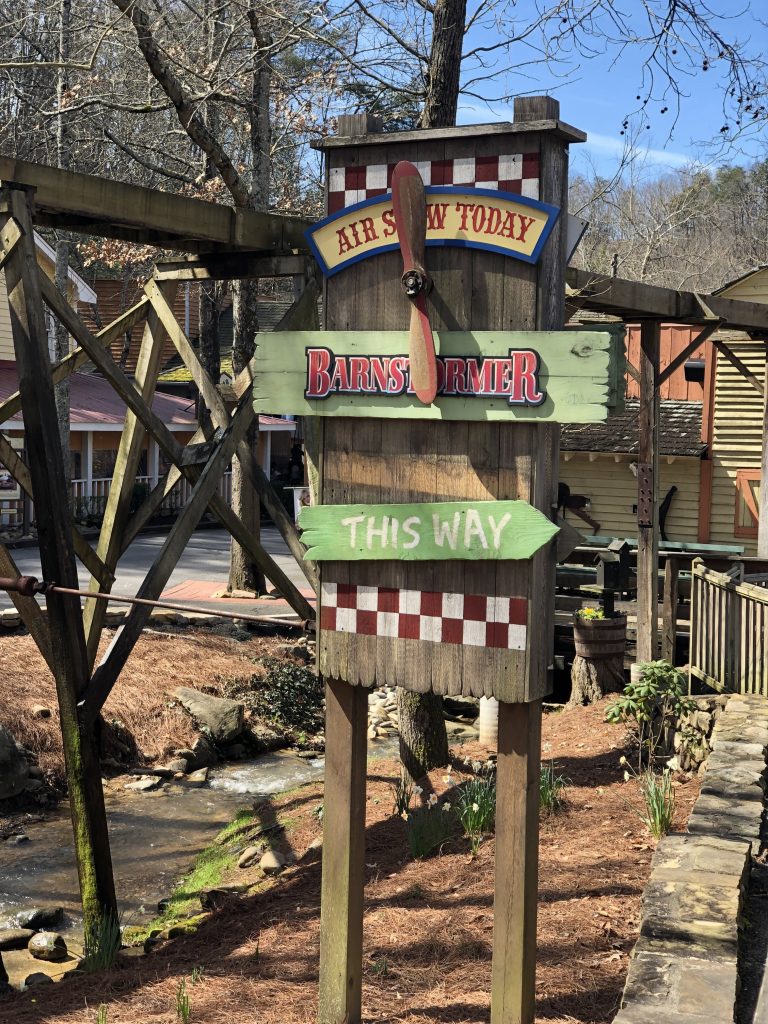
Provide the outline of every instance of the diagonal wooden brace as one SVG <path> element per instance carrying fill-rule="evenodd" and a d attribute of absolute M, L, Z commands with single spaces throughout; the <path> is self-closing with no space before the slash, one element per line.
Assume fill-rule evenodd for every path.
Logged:
<path fill-rule="evenodd" d="M 145 292 L 176 349 L 188 369 L 211 415 L 212 421 L 217 428 L 224 428 L 230 419 L 226 404 L 200 361 L 198 356 L 179 324 L 156 282 L 151 280 L 145 285 Z M 238 446 L 237 454 L 246 480 L 254 488 L 297 562 L 316 592 L 320 583 L 316 565 L 304 559 L 306 548 L 300 541 L 294 524 L 246 442 Z M 308 287 L 311 294 L 300 298 L 294 305 L 303 309 L 309 298 L 316 303 L 317 285 L 313 282 Z M 290 318 L 290 309 L 281 323 Z"/>
<path fill-rule="evenodd" d="M 231 460 L 238 442 L 247 433 L 249 417 L 236 414 L 213 456 L 201 472 L 189 500 L 180 513 L 137 593 L 136 597 L 154 600 L 159 598 L 180 556 L 214 495 L 222 473 Z M 151 608 L 134 605 L 115 635 L 111 644 L 94 673 L 82 708 L 86 721 L 93 721 L 99 713 L 128 657 L 151 614 Z"/>
<path fill-rule="evenodd" d="M 51 649 L 51 643 L 50 632 L 47 621 L 34 597 L 26 596 L 9 590 L 8 595 L 51 671 L 54 672 L 54 664 Z M 5 545 L 0 544 L 0 574 L 14 579 L 18 578 L 21 574 L 14 560 Z"/>
<path fill-rule="evenodd" d="M 163 422 L 157 417 L 116 364 L 110 353 L 101 349 L 75 312 L 67 305 L 53 284 L 42 274 L 41 289 L 45 301 L 89 355 L 94 363 L 143 425 L 154 437 L 170 461 L 174 463 L 183 475 L 194 483 L 200 475 L 199 467 L 183 465 L 183 450 Z M 260 546 L 255 544 L 250 534 L 228 504 L 214 492 L 210 500 L 211 509 L 234 537 L 252 556 L 257 564 L 264 565 L 267 555 Z M 276 564 L 270 560 L 270 579 L 302 618 L 314 618 L 314 611 L 297 588 Z M 246 428 L 238 429 L 237 448 L 256 413 L 245 397 L 238 406 L 236 416 L 241 425 L 244 420 Z M 228 430 L 236 423 L 234 416 Z"/>

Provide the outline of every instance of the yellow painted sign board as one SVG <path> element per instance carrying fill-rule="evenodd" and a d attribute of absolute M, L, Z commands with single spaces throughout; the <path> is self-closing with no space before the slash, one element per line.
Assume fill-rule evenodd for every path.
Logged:
<path fill-rule="evenodd" d="M 465 187 L 435 186 L 427 188 L 427 223 L 426 246 L 452 246 L 476 248 L 499 253 L 532 263 L 537 263 L 542 248 L 559 214 L 558 207 L 511 193 Z M 306 232 L 307 241 L 327 277 L 359 261 L 379 253 L 398 249 L 399 245 L 391 194 L 371 198 L 346 208 L 319 222 Z"/>

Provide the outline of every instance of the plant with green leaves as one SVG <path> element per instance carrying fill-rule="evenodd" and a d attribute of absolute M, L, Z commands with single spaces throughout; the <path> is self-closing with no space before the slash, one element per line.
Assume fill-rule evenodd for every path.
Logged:
<path fill-rule="evenodd" d="M 182 978 L 179 984 L 176 995 L 176 1007 L 177 1017 L 181 1024 L 189 1024 L 191 1017 L 191 1007 L 189 997 L 186 988 L 186 981 Z"/>
<path fill-rule="evenodd" d="M 107 1005 L 102 1003 L 99 1006 L 97 1011 L 96 1024 L 107 1024 L 108 1018 L 108 1009 Z"/>
<path fill-rule="evenodd" d="M 485 834 L 493 831 L 495 820 L 496 798 L 496 783 L 495 776 L 476 778 L 467 780 L 455 788 L 455 794 L 457 813 L 463 828 L 465 836 L 469 839 L 472 855 L 476 856 Z"/>
<path fill-rule="evenodd" d="M 576 610 L 574 614 L 577 619 L 586 621 L 603 620 L 606 618 L 604 609 L 600 607 L 590 606 L 589 606 Z"/>
<path fill-rule="evenodd" d="M 540 768 L 540 780 L 539 789 L 540 805 L 543 810 L 550 814 L 555 813 L 563 807 L 565 801 L 564 792 L 571 781 L 564 776 L 558 773 L 553 760 L 546 764 L 542 764 Z"/>
<path fill-rule="evenodd" d="M 666 661 L 659 660 L 640 664 L 640 679 L 626 685 L 621 696 L 607 708 L 605 717 L 608 722 L 629 724 L 633 730 L 638 749 L 638 773 L 642 772 L 644 766 L 652 767 L 655 763 L 660 750 L 668 747 L 670 734 L 676 722 L 696 708 L 696 704 L 687 696 L 685 675 Z"/>
<path fill-rule="evenodd" d="M 658 840 L 671 831 L 675 812 L 675 793 L 671 771 L 667 767 L 660 773 L 656 773 L 651 766 L 639 773 L 635 772 L 623 756 L 619 763 L 625 766 L 624 778 L 627 782 L 634 777 L 637 781 L 644 805 L 644 810 L 640 810 L 629 804 L 654 838 Z"/>
<path fill-rule="evenodd" d="M 202 980 L 204 975 L 204 967 L 196 965 L 192 967 L 191 976 L 191 983 L 196 984 Z"/>
<path fill-rule="evenodd" d="M 122 945 L 121 927 L 119 919 L 112 914 L 104 913 L 99 919 L 97 927 L 85 936 L 83 957 L 79 965 L 80 969 L 88 973 L 109 969 L 113 964 Z"/>
<path fill-rule="evenodd" d="M 423 859 L 438 851 L 451 836 L 455 829 L 455 817 L 451 804 L 446 801 L 441 804 L 433 792 L 423 806 L 408 811 L 405 819 L 410 853 L 416 859 Z M 419 787 L 414 788 L 420 793 Z"/>
<path fill-rule="evenodd" d="M 263 680 L 255 682 L 257 688 L 250 703 L 260 717 L 283 728 L 306 733 L 315 733 L 322 728 L 323 719 L 324 691 L 322 681 L 313 671 L 305 666 L 272 657 L 265 657 L 260 660 L 265 672 Z"/>

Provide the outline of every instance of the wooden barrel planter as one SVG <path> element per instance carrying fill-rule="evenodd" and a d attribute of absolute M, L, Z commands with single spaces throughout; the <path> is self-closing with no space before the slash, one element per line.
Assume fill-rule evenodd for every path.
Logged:
<path fill-rule="evenodd" d="M 626 615 L 620 614 L 606 619 L 586 619 L 574 614 L 574 632 L 575 656 L 571 672 L 572 690 L 569 704 L 588 704 L 600 699 L 606 692 L 615 692 L 624 686 L 624 661 L 627 620 Z"/>
<path fill-rule="evenodd" d="M 626 646 L 626 637 L 627 619 L 626 615 L 617 615 L 611 618 L 601 619 L 584 619 L 575 614 L 574 619 L 574 639 L 576 655 L 586 659 L 595 660 L 619 657 L 623 658 Z"/>

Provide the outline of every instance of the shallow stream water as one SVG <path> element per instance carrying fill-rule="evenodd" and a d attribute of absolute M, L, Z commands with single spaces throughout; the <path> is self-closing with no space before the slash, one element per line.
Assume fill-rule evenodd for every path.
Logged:
<path fill-rule="evenodd" d="M 211 771 L 209 785 L 194 789 L 181 784 L 168 784 L 154 792 L 109 791 L 105 796 L 117 893 L 122 925 L 139 924 L 156 916 L 158 900 L 167 895 L 197 854 L 238 811 L 264 795 L 282 792 L 323 777 L 324 759 L 304 760 L 286 752 L 274 752 L 252 761 L 226 765 Z M 65 805 L 44 821 L 24 826 L 30 841 L 19 845 L 0 844 L 0 925 L 15 924 L 15 915 L 24 908 L 40 905 L 63 907 L 67 921 L 61 931 L 77 929 L 81 921 L 70 818 Z M 379 744 L 378 757 L 389 752 L 389 745 Z"/>

